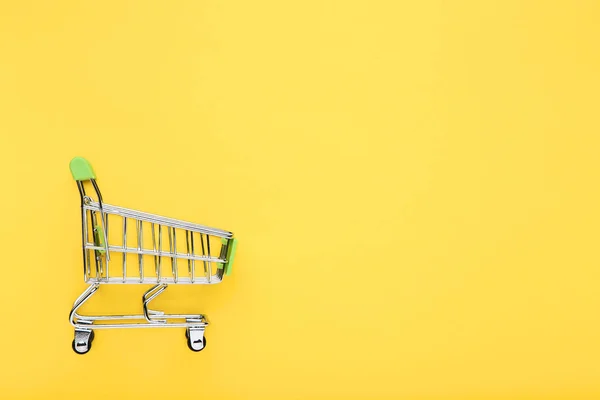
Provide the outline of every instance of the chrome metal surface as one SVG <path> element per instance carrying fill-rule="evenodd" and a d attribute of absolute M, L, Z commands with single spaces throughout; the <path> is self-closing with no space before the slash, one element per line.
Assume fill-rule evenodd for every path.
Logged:
<path fill-rule="evenodd" d="M 90 197 L 86 196 L 82 207 L 84 211 L 82 215 L 84 263 L 84 277 L 86 282 L 117 283 L 113 278 L 117 278 L 123 283 L 131 283 L 130 278 L 135 277 L 139 283 L 148 284 L 166 283 L 205 284 L 212 284 L 221 282 L 223 278 L 223 267 L 226 262 L 227 247 L 234 234 L 230 232 L 182 221 L 93 201 Z M 137 273 L 130 275 L 133 271 L 128 268 L 128 254 L 134 255 L 137 266 Z M 197 278 L 195 270 L 195 261 L 202 262 L 204 267 L 204 278 Z M 131 246 L 128 241 L 130 236 L 128 226 L 135 221 L 135 245 Z M 170 261 L 170 272 L 162 270 L 163 260 L 166 256 Z M 178 245 L 177 236 L 185 237 L 185 250 Z M 195 243 L 198 238 L 200 242 L 201 254 L 195 254 Z M 167 235 L 168 248 L 163 249 L 163 232 Z M 151 272 L 146 267 L 147 261 L 155 266 Z M 117 220 L 110 224 L 112 228 L 109 235 L 108 227 L 111 220 Z M 117 263 L 117 268 L 110 268 L 113 262 Z M 213 254 L 215 247 L 219 251 Z M 148 261 L 145 256 L 151 256 Z M 213 272 L 213 265 L 217 266 Z M 149 235 L 148 241 L 145 232 Z M 115 253 L 121 256 L 114 257 Z"/>
<path fill-rule="evenodd" d="M 203 314 L 167 314 L 159 311 L 149 310 L 146 305 L 154 299 L 166 289 L 166 285 L 159 285 L 155 286 L 145 293 L 143 297 L 144 314 L 122 315 L 90 315 L 86 316 L 78 314 L 77 310 L 95 294 L 101 285 L 97 283 L 89 286 L 75 302 L 69 317 L 70 322 L 75 328 L 75 332 L 85 332 L 98 329 L 127 328 L 151 328 L 155 327 L 172 328 L 203 328 L 208 325 L 208 320 Z"/>
<path fill-rule="evenodd" d="M 84 182 L 77 182 L 81 198 L 82 216 L 82 241 L 84 272 L 84 280 L 90 286 L 75 300 L 68 319 L 75 329 L 73 348 L 77 353 L 83 354 L 90 350 L 94 331 L 98 329 L 129 328 L 186 328 L 189 347 L 195 351 L 203 350 L 205 343 L 204 332 L 209 320 L 203 314 L 169 314 L 149 308 L 149 304 L 159 296 L 172 284 L 192 284 L 196 285 L 220 283 L 224 277 L 224 267 L 227 262 L 228 246 L 233 237 L 231 232 L 189 222 L 138 211 L 104 203 L 97 183 L 92 178 L 91 183 L 96 195 L 96 200 L 86 194 Z M 82 315 L 77 311 L 105 284 L 150 284 L 154 285 L 142 295 L 142 313 L 130 315 Z M 204 274 L 198 277 L 195 269 L 197 260 L 204 266 Z M 163 258 L 169 258 L 171 268 L 163 271 Z M 168 248 L 163 248 L 163 234 L 167 235 Z M 196 254 L 198 239 L 200 243 L 201 254 Z M 127 268 L 133 262 L 138 268 Z M 136 228 L 131 232 L 133 222 Z M 180 236 L 180 246 L 176 239 Z"/>
<path fill-rule="evenodd" d="M 75 330 L 73 345 L 73 350 L 80 354 L 85 354 L 90 350 L 91 346 L 92 337 L 93 331 L 89 329 L 80 328 Z"/>
<path fill-rule="evenodd" d="M 187 329 L 186 333 L 187 333 L 188 344 L 190 348 L 194 351 L 202 351 L 205 345 L 204 332 L 204 327 L 192 327 Z"/>

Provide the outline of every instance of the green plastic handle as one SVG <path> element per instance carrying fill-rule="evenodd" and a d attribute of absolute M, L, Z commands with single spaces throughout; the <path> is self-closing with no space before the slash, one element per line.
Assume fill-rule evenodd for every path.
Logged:
<path fill-rule="evenodd" d="M 224 271 L 225 275 L 229 276 L 231 273 L 232 266 L 235 256 L 236 249 L 238 240 L 236 239 L 238 238 L 233 238 L 229 240 L 231 241 L 228 246 L 227 259 L 227 260 L 224 267 Z"/>
<path fill-rule="evenodd" d="M 73 178 L 77 181 L 83 181 L 92 179 L 96 180 L 96 176 L 93 169 L 91 165 L 85 158 L 81 157 L 76 157 L 71 160 L 69 165 Z"/>

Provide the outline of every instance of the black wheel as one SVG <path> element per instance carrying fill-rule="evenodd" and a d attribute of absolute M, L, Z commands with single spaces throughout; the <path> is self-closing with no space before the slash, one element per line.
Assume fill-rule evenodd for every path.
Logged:
<path fill-rule="evenodd" d="M 203 347 L 200 349 L 195 349 L 190 339 L 189 340 L 189 335 L 186 329 L 186 335 L 188 348 L 193 351 L 195 352 L 199 352 L 205 349 L 206 347 L 206 338 L 207 337 L 203 336 Z"/>
<path fill-rule="evenodd" d="M 73 339 L 72 344 L 72 348 L 75 353 L 81 355 L 88 353 L 91 350 L 92 344 L 94 337 L 94 331 L 92 331 L 90 335 L 88 345 L 86 350 L 84 351 L 79 351 L 77 348 L 75 339 Z"/>

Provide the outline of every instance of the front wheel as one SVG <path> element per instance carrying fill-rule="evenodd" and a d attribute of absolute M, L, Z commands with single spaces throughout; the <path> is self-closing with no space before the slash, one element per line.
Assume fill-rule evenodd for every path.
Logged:
<path fill-rule="evenodd" d="M 203 350 L 206 346 L 206 338 L 204 334 L 203 330 L 192 330 L 190 336 L 190 329 L 186 329 L 185 334 L 187 340 L 187 344 L 189 349 L 195 352 L 199 352 Z"/>

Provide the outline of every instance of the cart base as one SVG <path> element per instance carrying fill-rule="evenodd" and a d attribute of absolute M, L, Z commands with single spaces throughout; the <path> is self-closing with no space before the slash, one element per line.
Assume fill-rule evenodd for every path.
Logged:
<path fill-rule="evenodd" d="M 186 337 L 188 342 L 188 347 L 193 351 L 198 352 L 204 349 L 206 345 L 206 339 L 203 334 L 209 322 L 204 314 L 166 314 L 162 312 L 149 309 L 148 304 L 166 290 L 167 284 L 155 285 L 144 294 L 142 300 L 144 313 L 137 315 L 107 315 L 85 316 L 78 314 L 77 310 L 100 288 L 99 282 L 89 286 L 75 302 L 69 316 L 70 323 L 74 326 L 75 332 L 72 347 L 77 354 L 86 354 L 91 348 L 94 337 L 94 331 L 98 329 L 143 328 L 185 328 Z"/>

